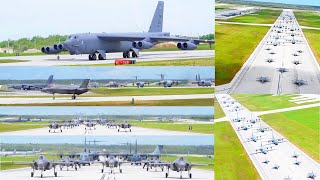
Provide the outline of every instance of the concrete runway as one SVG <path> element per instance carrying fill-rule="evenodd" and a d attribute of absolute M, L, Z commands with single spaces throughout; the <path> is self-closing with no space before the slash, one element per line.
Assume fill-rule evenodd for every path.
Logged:
<path fill-rule="evenodd" d="M 239 139 L 260 175 L 262 179 L 268 180 L 289 178 L 296 179 L 307 179 L 308 173 L 314 173 L 319 177 L 320 165 L 314 160 L 279 133 L 273 129 L 235 100 L 230 95 L 224 94 L 220 94 L 215 96 L 227 116 Z M 284 141 L 278 145 L 275 145 L 269 142 L 273 136 L 277 139 L 280 138 L 284 138 Z M 262 146 L 269 149 L 266 154 L 255 152 Z M 263 132 L 258 131 L 258 127 L 268 128 L 268 130 Z M 253 133 L 257 138 L 257 142 L 250 141 Z M 250 127 L 248 130 L 238 130 L 242 126 Z M 253 119 L 259 119 L 255 124 L 249 122 Z M 234 122 L 233 119 L 240 119 L 242 122 Z M 291 157 L 295 154 L 299 155 L 298 158 Z M 300 165 L 294 164 L 300 161 Z M 274 168 L 279 165 L 278 169 Z M 264 163 L 267 159 L 268 163 Z"/>
<path fill-rule="evenodd" d="M 57 60 L 57 55 L 30 56 L 24 56 L 4 57 L 0 57 L 0 62 L 2 58 L 3 59 L 26 60 L 29 62 L 7 63 L 0 63 L 0 66 L 48 66 L 71 65 L 79 65 L 102 64 L 114 64 L 115 59 L 122 59 L 122 53 L 107 53 L 107 60 L 103 60 L 89 61 L 87 55 L 60 55 L 60 60 Z M 170 51 L 148 52 L 141 52 L 139 59 L 131 59 L 137 61 L 137 65 L 140 62 L 154 61 L 167 60 L 192 59 L 205 58 L 214 58 L 214 50 L 194 50 L 192 51 Z"/>
<path fill-rule="evenodd" d="M 159 167 L 157 173 L 154 169 L 147 171 L 140 166 L 136 166 L 124 165 L 122 167 L 123 173 L 120 173 L 117 167 L 114 174 L 109 174 L 109 168 L 105 169 L 106 173 L 101 173 L 102 166 L 98 164 L 93 164 L 95 165 L 81 167 L 78 171 L 72 170 L 70 169 L 69 171 L 63 170 L 64 171 L 57 170 L 58 177 L 53 177 L 53 170 L 48 171 L 44 171 L 43 175 L 44 175 L 43 179 L 52 180 L 98 180 L 148 180 L 152 179 L 163 180 L 168 179 L 168 178 L 165 178 L 165 172 L 162 172 Z M 21 168 L 17 169 L 1 171 L 0 175 L 0 179 L 5 180 L 29 180 L 40 179 L 40 171 L 36 171 L 34 178 L 30 178 L 31 168 Z M 206 180 L 213 180 L 213 171 L 194 169 L 194 167 L 191 171 L 193 179 Z M 178 179 L 179 179 L 180 173 L 170 171 L 169 174 L 169 179 Z M 187 180 L 187 172 L 183 172 L 183 178 Z"/>
<path fill-rule="evenodd" d="M 48 127 L 44 128 L 32 129 L 28 130 L 16 131 L 0 133 L 0 135 L 36 135 L 34 136 L 41 135 L 66 136 L 69 135 L 105 135 L 120 136 L 127 135 L 131 136 L 146 135 L 158 135 L 160 134 L 165 136 L 182 135 L 202 135 L 204 134 L 194 133 L 192 131 L 186 132 L 173 131 L 156 129 L 143 128 L 139 127 L 132 126 L 131 129 L 131 133 L 127 128 L 126 132 L 124 129 L 120 129 L 120 132 L 117 131 L 117 128 L 108 128 L 105 126 L 96 125 L 96 129 L 89 130 L 85 130 L 85 126 L 83 125 L 78 126 L 80 127 L 75 127 L 71 129 L 63 128 L 61 133 L 59 129 L 55 130 L 55 133 L 51 132 L 52 133 L 49 133 L 49 129 Z"/>
<path fill-rule="evenodd" d="M 300 27 L 291 10 L 284 10 L 277 20 L 249 58 L 227 87 L 223 87 L 224 90 L 219 93 L 258 94 L 319 94 L 320 80 L 320 68 Z M 270 79 L 270 82 L 261 83 L 256 79 L 260 77 L 266 77 Z M 293 83 L 296 79 L 306 81 L 306 84 L 299 86 Z M 286 68 L 289 72 L 279 72 L 278 68 Z M 298 61 L 302 64 L 295 65 L 293 61 Z M 272 59 L 274 62 L 266 62 L 267 59 Z M 295 34 L 293 41 L 292 32 Z M 291 21 L 289 17 L 293 18 Z M 295 31 L 291 31 L 292 28 Z M 295 44 L 292 43 L 294 40 Z"/>
<path fill-rule="evenodd" d="M 77 96 L 77 99 L 73 100 L 69 97 L 58 97 L 54 100 L 51 98 L 19 98 L 18 97 L 14 98 L 0 98 L 0 104 L 5 104 L 9 105 L 16 104 L 16 105 L 21 104 L 39 104 L 46 103 L 44 104 L 65 103 L 69 103 L 90 102 L 109 102 L 113 101 L 117 102 L 122 101 L 127 101 L 131 102 L 133 97 L 135 101 L 135 102 L 140 101 L 151 101 L 170 100 L 174 100 L 195 99 L 208 99 L 213 98 L 213 94 L 194 94 L 190 95 L 169 95 L 147 96 L 128 96 L 106 97 L 85 97 Z"/>

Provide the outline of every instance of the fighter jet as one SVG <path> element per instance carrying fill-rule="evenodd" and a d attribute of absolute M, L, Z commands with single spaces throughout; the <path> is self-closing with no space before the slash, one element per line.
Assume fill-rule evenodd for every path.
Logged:
<path fill-rule="evenodd" d="M 243 121 L 243 125 L 242 125 L 238 127 L 237 128 L 238 131 L 243 130 L 247 131 L 248 129 L 252 128 L 252 124 L 244 123 Z"/>
<path fill-rule="evenodd" d="M 306 85 L 307 83 L 308 82 L 302 79 L 297 79 L 292 81 L 294 82 L 293 83 L 297 85 L 298 86 Z"/>
<path fill-rule="evenodd" d="M 273 52 L 268 53 L 272 55 L 276 54 L 276 53 L 272 51 Z"/>
<path fill-rule="evenodd" d="M 133 83 L 133 86 L 137 86 L 138 88 L 142 88 L 146 85 L 147 85 L 151 84 L 148 82 L 138 81 L 138 77 L 140 76 L 134 76 L 136 81 Z"/>
<path fill-rule="evenodd" d="M 95 122 L 94 124 L 94 122 L 90 120 L 91 121 L 88 121 L 84 123 L 85 127 L 85 130 L 96 130 L 96 126 L 95 128 L 96 124 Z"/>
<path fill-rule="evenodd" d="M 133 165 L 142 165 L 143 161 L 144 159 L 145 161 L 148 157 L 153 158 L 158 158 L 162 155 L 161 154 L 163 147 L 163 145 L 157 145 L 153 152 L 151 153 L 138 153 L 138 147 L 137 142 L 136 140 L 135 149 L 134 153 L 131 153 L 123 154 L 122 157 L 132 163 L 130 164 Z"/>
<path fill-rule="evenodd" d="M 7 87 L 9 88 L 21 90 L 40 90 L 47 87 L 48 85 L 53 83 L 53 75 L 51 75 L 48 79 L 46 83 L 44 84 L 8 84 Z"/>
<path fill-rule="evenodd" d="M 88 86 L 90 80 L 89 79 L 85 79 L 84 81 L 83 79 L 81 86 L 67 85 L 51 84 L 47 86 L 48 87 L 42 89 L 41 91 L 46 93 L 53 94 L 53 99 L 55 99 L 54 95 L 57 93 L 58 94 L 72 94 L 72 99 L 76 99 L 76 95 L 80 95 L 89 91 Z"/>
<path fill-rule="evenodd" d="M 59 161 L 60 165 L 60 169 L 62 172 L 63 167 L 66 167 L 68 172 L 69 168 L 69 167 L 74 168 L 77 172 L 78 167 L 77 169 L 77 163 L 68 156 L 63 160 L 63 159 Z"/>
<path fill-rule="evenodd" d="M 207 43 L 211 45 L 215 42 L 212 40 L 206 40 L 194 39 L 172 36 L 167 32 L 162 32 L 163 27 L 164 7 L 164 1 L 159 1 L 148 32 L 146 33 L 91 33 L 73 34 L 68 37 L 66 41 L 61 44 L 57 44 L 49 47 L 42 47 L 41 52 L 48 54 L 57 54 L 64 51 L 68 51 L 71 55 L 78 54 L 89 54 L 89 60 L 96 60 L 97 58 L 96 52 L 98 55 L 98 60 L 106 60 L 106 53 L 119 52 L 123 52 L 123 58 L 130 58 L 130 52 L 132 52 L 132 57 L 136 59 L 139 55 L 139 51 L 145 49 L 149 49 L 162 42 L 178 42 L 177 47 L 181 50 L 195 50 L 200 43 Z"/>
<path fill-rule="evenodd" d="M 297 65 L 301 64 L 301 62 L 297 60 L 295 60 L 294 62 L 293 60 L 293 64 Z"/>
<path fill-rule="evenodd" d="M 131 129 L 132 125 L 129 123 L 127 122 L 129 121 L 125 121 L 124 123 L 118 125 L 118 132 L 120 132 L 120 129 L 124 129 L 126 133 L 126 131 L 128 128 L 131 133 Z"/>
<path fill-rule="evenodd" d="M 287 72 L 290 71 L 286 68 L 280 67 L 282 68 L 277 68 L 277 70 L 281 73 Z"/>
<path fill-rule="evenodd" d="M 193 84 L 197 84 L 198 86 L 207 87 L 211 87 L 213 85 L 212 81 L 206 80 L 201 80 L 200 74 L 196 75 L 196 81 L 192 82 Z"/>
<path fill-rule="evenodd" d="M 297 152 L 294 152 L 292 156 L 292 158 L 298 158 L 299 156 L 300 155 L 295 153 Z"/>
<path fill-rule="evenodd" d="M 27 165 L 31 165 L 32 170 L 31 175 L 31 177 L 33 177 L 36 169 L 41 171 L 41 176 L 39 177 L 43 178 L 43 171 L 45 171 L 53 169 L 54 173 L 54 176 L 57 177 L 56 166 L 61 164 L 61 162 L 57 162 L 51 161 L 47 159 L 42 155 L 40 155 L 40 157 L 36 160 L 32 162 L 16 162 L 13 164 Z"/>
<path fill-rule="evenodd" d="M 267 61 L 266 62 L 270 63 L 274 62 L 274 59 L 269 58 L 265 60 Z"/>
<path fill-rule="evenodd" d="M 256 79 L 256 80 L 263 84 L 267 82 L 270 82 L 271 80 L 269 77 L 261 76 Z"/>
<path fill-rule="evenodd" d="M 176 85 L 179 84 L 179 81 L 165 80 L 164 79 L 165 75 L 164 74 L 160 74 L 161 79 L 160 82 L 157 82 L 158 85 L 162 85 L 166 88 L 171 87 L 176 84 Z"/>
<path fill-rule="evenodd" d="M 271 168 L 277 170 L 281 167 L 280 166 L 276 164 Z"/>
<path fill-rule="evenodd" d="M 60 132 L 62 132 L 61 126 L 62 128 L 62 126 L 58 124 L 58 123 L 54 121 L 55 122 L 52 122 L 49 126 L 49 134 L 53 128 L 54 132 L 54 134 L 56 129 L 60 129 Z"/>
<path fill-rule="evenodd" d="M 315 179 L 316 178 L 316 174 L 312 171 L 312 172 L 307 174 L 307 178 L 311 179 Z"/>
<path fill-rule="evenodd" d="M 101 161 L 98 163 L 101 163 L 103 167 L 101 170 L 101 173 L 105 173 L 104 172 L 105 167 L 109 167 L 110 169 L 110 173 L 114 173 L 114 169 L 112 168 L 117 168 L 117 167 L 119 168 L 119 172 L 122 173 L 121 165 L 125 163 L 131 163 L 126 161 L 121 161 L 117 159 L 117 158 L 113 156 L 108 156 L 110 157 L 107 157 L 105 161 Z"/>
<path fill-rule="evenodd" d="M 164 166 L 162 165 L 155 165 L 157 162 L 158 164 L 164 162 L 159 158 L 155 157 L 155 158 L 148 160 L 142 161 L 144 165 L 143 166 L 143 170 L 146 166 L 146 170 L 149 171 L 149 169 L 155 168 L 155 171 L 157 171 L 157 167 L 161 168 L 162 171 L 164 171 Z"/>
<path fill-rule="evenodd" d="M 298 167 L 301 163 L 301 161 L 298 161 L 297 157 L 294 162 L 294 165 L 298 165 Z"/>
<path fill-rule="evenodd" d="M 169 170 L 176 171 L 176 172 L 180 172 L 180 179 L 182 179 L 182 175 L 183 171 L 188 171 L 188 174 L 189 178 L 192 178 L 191 169 L 194 166 L 208 166 L 208 164 L 194 164 L 186 161 L 183 157 L 180 157 L 174 161 L 170 163 L 150 163 L 150 165 L 162 165 L 167 167 L 167 171 L 165 175 L 167 179 L 169 175 Z"/>
<path fill-rule="evenodd" d="M 263 162 L 264 164 L 268 164 L 270 161 L 267 159 L 266 158 Z"/>

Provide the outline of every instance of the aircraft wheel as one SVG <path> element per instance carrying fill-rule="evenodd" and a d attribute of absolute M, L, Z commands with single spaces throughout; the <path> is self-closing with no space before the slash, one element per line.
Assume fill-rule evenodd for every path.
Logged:
<path fill-rule="evenodd" d="M 43 178 L 43 174 L 41 174 L 41 178 Z"/>
<path fill-rule="evenodd" d="M 31 177 L 35 176 L 34 175 L 34 172 L 31 172 Z"/>
<path fill-rule="evenodd" d="M 135 58 L 139 57 L 138 56 L 133 50 L 132 55 L 132 57 Z"/>
<path fill-rule="evenodd" d="M 147 171 L 149 171 L 149 168 L 147 168 Z"/>
<path fill-rule="evenodd" d="M 92 60 L 96 60 L 97 58 L 96 54 L 93 54 L 92 56 Z"/>
<path fill-rule="evenodd" d="M 168 178 L 168 173 L 165 174 L 166 178 Z"/>
<path fill-rule="evenodd" d="M 122 173 L 122 169 L 120 169 L 120 173 Z"/>
<path fill-rule="evenodd" d="M 182 175 L 180 175 L 180 179 L 182 179 Z"/>
<path fill-rule="evenodd" d="M 62 171 L 62 167 L 60 167 L 60 171 Z"/>
<path fill-rule="evenodd" d="M 127 58 L 126 53 L 127 52 L 123 52 L 123 58 Z"/>
<path fill-rule="evenodd" d="M 49 129 L 49 134 L 51 132 Z"/>
<path fill-rule="evenodd" d="M 57 172 L 54 172 L 54 176 L 57 177 Z"/>
<path fill-rule="evenodd" d="M 76 166 L 75 168 L 76 172 L 78 168 Z"/>
<path fill-rule="evenodd" d="M 131 133 L 131 128 L 130 131 Z"/>
<path fill-rule="evenodd" d="M 99 61 L 100 60 L 105 60 L 105 58 L 103 58 L 103 57 L 100 53 L 98 56 Z"/>
<path fill-rule="evenodd" d="M 103 171 L 105 170 L 101 169 L 101 173 L 105 172 Z"/>
<path fill-rule="evenodd" d="M 162 168 L 162 171 L 164 171 L 164 168 Z"/>
<path fill-rule="evenodd" d="M 118 132 L 120 132 L 120 129 L 118 129 Z"/>
<path fill-rule="evenodd" d="M 63 131 L 61 130 L 60 130 L 61 132 Z"/>
<path fill-rule="evenodd" d="M 190 172 L 189 176 L 190 180 L 192 178 L 192 174 Z"/>

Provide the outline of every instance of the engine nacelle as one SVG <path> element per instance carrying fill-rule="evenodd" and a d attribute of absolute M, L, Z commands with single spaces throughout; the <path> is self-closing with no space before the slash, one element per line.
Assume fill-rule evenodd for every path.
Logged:
<path fill-rule="evenodd" d="M 63 51 L 63 45 L 61 46 L 60 47 L 61 43 L 60 45 L 56 45 L 47 47 L 42 47 L 41 50 L 43 53 L 48 54 L 57 54 Z M 59 48 L 62 47 L 62 49 Z"/>
<path fill-rule="evenodd" d="M 136 41 L 132 43 L 132 46 L 137 49 L 149 49 L 153 47 L 154 45 L 152 43 L 145 41 Z"/>
<path fill-rule="evenodd" d="M 197 45 L 189 41 L 188 42 L 178 43 L 177 46 L 180 50 L 193 50 L 197 48 Z"/>

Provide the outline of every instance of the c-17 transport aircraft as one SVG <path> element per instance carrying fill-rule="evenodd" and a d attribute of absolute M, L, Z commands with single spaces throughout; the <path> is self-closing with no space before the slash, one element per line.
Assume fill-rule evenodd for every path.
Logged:
<path fill-rule="evenodd" d="M 66 41 L 61 44 L 56 44 L 52 46 L 48 47 L 42 47 L 41 52 L 48 54 L 57 54 L 64 51 L 68 51 L 72 55 L 89 54 L 89 60 L 97 60 L 97 56 L 99 60 L 106 60 L 106 53 L 123 52 L 123 58 L 130 58 L 130 52 L 132 52 L 131 56 L 136 59 L 139 55 L 139 51 L 145 49 L 149 49 L 162 42 L 178 42 L 176 47 L 182 50 L 195 50 L 200 43 L 210 43 L 210 47 L 214 42 L 213 40 L 208 40 L 194 39 L 179 37 L 172 36 L 167 32 L 162 32 L 163 27 L 164 1 L 159 1 L 148 32 L 146 33 L 91 33 L 73 34 L 68 37 Z M 98 53 L 98 56 L 95 54 Z"/>

